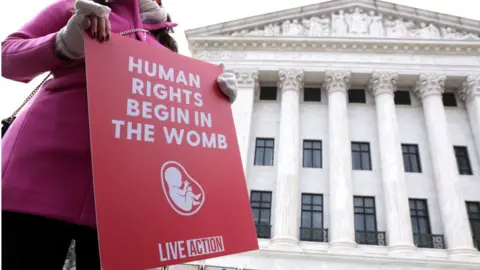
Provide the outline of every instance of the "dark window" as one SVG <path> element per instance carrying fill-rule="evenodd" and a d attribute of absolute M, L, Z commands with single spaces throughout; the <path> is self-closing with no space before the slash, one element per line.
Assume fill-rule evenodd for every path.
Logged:
<path fill-rule="evenodd" d="M 304 88 L 304 101 L 308 101 L 319 102 L 321 101 L 321 89 L 319 88 Z"/>
<path fill-rule="evenodd" d="M 366 99 L 365 90 L 361 89 L 352 89 L 348 90 L 348 97 L 349 103 L 366 103 Z"/>
<path fill-rule="evenodd" d="M 377 229 L 376 219 L 375 202 L 375 197 L 370 197 L 354 196 L 354 214 L 356 237 L 356 242 L 360 244 L 364 244 L 377 245 L 377 239 L 376 235 Z"/>
<path fill-rule="evenodd" d="M 260 100 L 277 100 L 277 87 L 260 87 Z"/>
<path fill-rule="evenodd" d="M 355 170 L 371 170 L 372 168 L 371 166 L 370 147 L 369 143 L 361 142 L 352 142 L 351 146 L 352 154 L 352 169 Z"/>
<path fill-rule="evenodd" d="M 400 105 L 411 105 L 411 99 L 410 92 L 408 91 L 395 91 L 394 96 L 394 98 L 395 104 Z"/>
<path fill-rule="evenodd" d="M 326 236 L 323 229 L 323 196 L 319 194 L 302 194 L 301 219 L 301 225 L 300 236 L 302 241 L 308 241 L 325 242 L 327 241 Z"/>
<path fill-rule="evenodd" d="M 409 172 L 420 173 L 421 171 L 421 164 L 420 160 L 419 153 L 418 145 L 410 144 L 402 144 L 401 146 L 402 148 L 403 160 L 405 172 Z"/>
<path fill-rule="evenodd" d="M 308 168 L 322 168 L 322 142 L 319 140 L 304 140 L 303 143 L 303 167 Z"/>
<path fill-rule="evenodd" d="M 256 140 L 255 155 L 254 165 L 263 166 L 273 166 L 274 154 L 274 139 L 264 138 L 257 138 Z"/>
<path fill-rule="evenodd" d="M 423 199 L 409 199 L 409 204 L 413 235 L 415 243 L 418 247 L 428 247 L 426 248 L 432 247 L 431 233 L 431 229 L 430 225 L 427 201 Z"/>
<path fill-rule="evenodd" d="M 468 153 L 467 147 L 461 146 L 454 146 L 454 150 L 456 158 L 458 170 L 460 175 L 471 175 L 473 174 L 469 158 Z"/>
<path fill-rule="evenodd" d="M 455 97 L 455 93 L 451 92 L 445 92 L 442 97 L 443 101 L 443 105 L 447 107 L 456 107 L 457 105 L 456 99 Z"/>
<path fill-rule="evenodd" d="M 251 193 L 250 202 L 252 210 L 254 222 L 256 226 L 257 232 L 257 238 L 270 238 L 271 205 L 272 197 L 272 193 L 268 191 L 252 191 Z"/>
<path fill-rule="evenodd" d="M 467 202 L 467 211 L 470 223 L 474 244 L 477 249 L 480 250 L 480 202 Z"/>

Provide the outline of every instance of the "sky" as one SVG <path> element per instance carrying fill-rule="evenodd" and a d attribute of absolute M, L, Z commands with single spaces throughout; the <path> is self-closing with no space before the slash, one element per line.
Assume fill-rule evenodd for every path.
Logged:
<path fill-rule="evenodd" d="M 325 0 L 297 0 L 293 1 L 281 0 L 243 0 L 239 1 L 229 0 L 163 0 L 164 5 L 174 21 L 179 24 L 174 35 L 179 44 L 181 53 L 189 55 L 188 47 L 184 32 L 186 30 L 209 25 L 256 15 L 323 2 Z M 3 21 L 0 25 L 0 40 L 4 40 L 6 36 L 17 30 L 43 8 L 57 0 L 31 0 L 27 1 L 11 0 L 3 0 L 0 4 L 0 17 Z M 480 20 L 480 0 L 390 0 L 388 2 L 467 18 Z M 42 79 L 42 75 L 28 84 L 18 83 L 0 77 L 0 118 L 8 117 Z"/>

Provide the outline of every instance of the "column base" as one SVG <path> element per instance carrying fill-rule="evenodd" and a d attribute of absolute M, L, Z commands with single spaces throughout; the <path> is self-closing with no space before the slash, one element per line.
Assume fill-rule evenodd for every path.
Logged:
<path fill-rule="evenodd" d="M 472 247 L 473 248 L 466 247 L 462 248 L 448 249 L 447 251 L 450 259 L 454 260 L 458 257 L 462 257 L 475 255 L 477 252 L 477 250 Z"/>
<path fill-rule="evenodd" d="M 329 243 L 330 245 L 330 249 L 352 249 L 357 247 L 357 243 L 353 242 L 355 241 L 347 240 L 336 240 L 338 241 L 333 241 Z"/>
<path fill-rule="evenodd" d="M 299 245 L 299 241 L 297 239 L 289 237 L 275 237 L 272 239 L 272 243 L 269 248 L 270 249 L 274 250 L 289 251 L 302 251 L 302 250 Z"/>

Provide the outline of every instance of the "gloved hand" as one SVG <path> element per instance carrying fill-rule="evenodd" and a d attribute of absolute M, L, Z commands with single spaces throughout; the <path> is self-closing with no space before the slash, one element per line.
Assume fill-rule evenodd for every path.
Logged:
<path fill-rule="evenodd" d="M 237 87 L 238 89 L 237 80 L 235 74 L 227 72 L 224 72 L 217 78 L 217 82 L 223 94 L 227 96 L 229 99 L 232 104 L 236 99 L 237 95 Z M 224 66 L 223 64 L 219 65 L 223 68 Z"/>
<path fill-rule="evenodd" d="M 57 33 L 55 46 L 56 52 L 70 59 L 80 59 L 84 57 L 84 33 L 86 29 L 91 29 L 91 33 L 93 37 L 97 37 L 102 41 L 109 38 L 110 27 L 108 19 L 111 10 L 109 7 L 96 3 L 91 0 L 75 0 L 75 10 L 73 15 L 67 23 L 68 24 Z"/>
<path fill-rule="evenodd" d="M 165 9 L 157 4 L 156 1 L 152 0 L 139 0 L 139 5 L 140 13 L 142 20 L 142 22 L 152 24 L 156 24 L 164 22 L 167 20 L 167 14 L 168 14 Z"/>

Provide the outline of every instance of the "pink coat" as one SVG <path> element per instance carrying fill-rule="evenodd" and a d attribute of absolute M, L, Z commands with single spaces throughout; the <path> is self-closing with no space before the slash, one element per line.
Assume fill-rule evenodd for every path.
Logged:
<path fill-rule="evenodd" d="M 52 71 L 55 79 L 50 79 L 23 110 L 2 140 L 2 209 L 45 216 L 81 225 L 96 227 L 96 223 L 90 151 L 87 107 L 85 61 L 61 61 L 54 54 L 54 45 L 57 32 L 65 25 L 72 14 L 74 0 L 60 0 L 45 9 L 17 32 L 10 35 L 2 44 L 2 73 L 5 78 L 23 82 L 28 82 L 41 73 Z M 141 22 L 137 0 L 122 0 L 112 4 L 110 18 L 113 34 L 136 28 L 155 29 L 153 25 L 145 25 Z M 150 34 L 145 42 L 161 46 Z M 129 34 L 130 38 L 141 40 L 144 34 Z"/>

